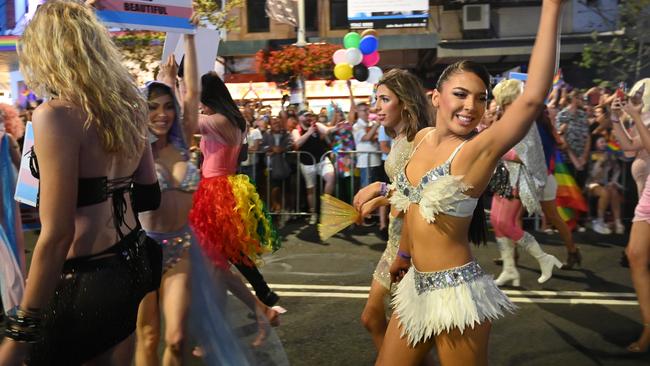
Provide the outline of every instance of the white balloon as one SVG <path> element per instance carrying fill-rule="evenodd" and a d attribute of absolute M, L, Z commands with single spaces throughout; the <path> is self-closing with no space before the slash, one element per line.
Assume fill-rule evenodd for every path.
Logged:
<path fill-rule="evenodd" d="M 351 65 L 357 65 L 362 62 L 363 56 L 360 50 L 356 48 L 348 48 L 345 52 L 345 54 L 346 62 L 350 64 Z"/>
<path fill-rule="evenodd" d="M 369 72 L 366 82 L 373 84 L 377 84 L 383 75 L 383 74 L 382 70 L 378 67 L 377 66 L 373 66 L 368 68 L 368 72 Z"/>
<path fill-rule="evenodd" d="M 346 61 L 346 50 L 344 49 L 338 49 L 333 55 L 333 62 L 336 64 L 345 63 Z"/>

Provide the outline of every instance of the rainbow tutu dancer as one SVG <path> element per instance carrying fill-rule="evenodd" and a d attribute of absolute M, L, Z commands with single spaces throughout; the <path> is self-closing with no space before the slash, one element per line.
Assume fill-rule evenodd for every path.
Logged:
<path fill-rule="evenodd" d="M 193 205 L 189 217 L 190 223 L 206 255 L 217 265 L 223 268 L 228 267 L 228 262 L 251 265 L 261 254 L 279 249 L 280 245 L 279 236 L 271 223 L 271 219 L 254 186 L 246 175 L 235 174 L 238 165 L 241 146 L 241 136 L 227 136 L 219 122 L 219 117 L 200 115 L 199 126 L 202 136 L 200 147 L 204 157 L 202 168 L 202 177 L 197 190 L 194 195 Z M 228 143 L 235 140 L 236 144 Z M 228 135 L 234 129 L 229 129 Z"/>

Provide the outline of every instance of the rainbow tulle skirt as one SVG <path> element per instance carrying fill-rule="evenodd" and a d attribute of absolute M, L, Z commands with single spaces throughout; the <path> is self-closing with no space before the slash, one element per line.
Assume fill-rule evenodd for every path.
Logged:
<path fill-rule="evenodd" d="M 227 266 L 224 260 L 234 263 L 250 264 L 256 261 L 262 254 L 279 249 L 280 245 L 279 235 L 271 222 L 270 216 L 259 196 L 254 186 L 246 175 L 232 175 L 202 178 L 193 199 L 193 206 L 189 215 L 190 224 L 194 231 L 206 255 L 217 265 L 222 267 Z"/>

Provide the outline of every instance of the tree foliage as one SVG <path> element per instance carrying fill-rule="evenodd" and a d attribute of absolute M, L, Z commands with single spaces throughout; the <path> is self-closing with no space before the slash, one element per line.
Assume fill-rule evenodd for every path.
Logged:
<path fill-rule="evenodd" d="M 642 77 L 644 71 L 650 67 L 650 0 L 629 0 L 619 2 L 619 16 L 616 28 L 621 31 L 613 36 L 602 36 L 595 32 L 592 36 L 593 43 L 585 46 L 582 53 L 582 58 L 578 65 L 584 68 L 593 70 L 597 76 L 596 83 L 603 80 L 632 82 Z"/>

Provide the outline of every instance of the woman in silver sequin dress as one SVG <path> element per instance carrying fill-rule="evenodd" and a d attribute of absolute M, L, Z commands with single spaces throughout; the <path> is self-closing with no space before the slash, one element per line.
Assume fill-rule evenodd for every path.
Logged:
<path fill-rule="evenodd" d="M 429 125 L 432 118 L 432 112 L 424 91 L 420 83 L 416 77 L 406 71 L 397 69 L 387 72 L 378 85 L 377 94 L 377 109 L 378 121 L 382 124 L 393 139 L 390 152 L 385 163 L 386 174 L 392 182 L 396 174 L 402 171 L 412 149 L 412 141 L 417 131 Z M 386 248 L 375 270 L 368 299 L 361 317 L 363 324 L 371 334 L 376 347 L 380 348 L 387 325 L 384 303 L 386 296 L 390 294 L 391 286 L 389 268 L 397 253 L 402 227 L 402 216 L 391 214 L 389 218 L 388 239 Z M 364 202 L 368 200 L 363 197 L 375 197 L 362 207 L 358 206 L 359 210 L 366 214 L 373 212 L 378 207 L 388 205 L 388 200 L 380 194 L 382 182 L 375 182 L 361 189 L 355 197 L 355 202 Z"/>

